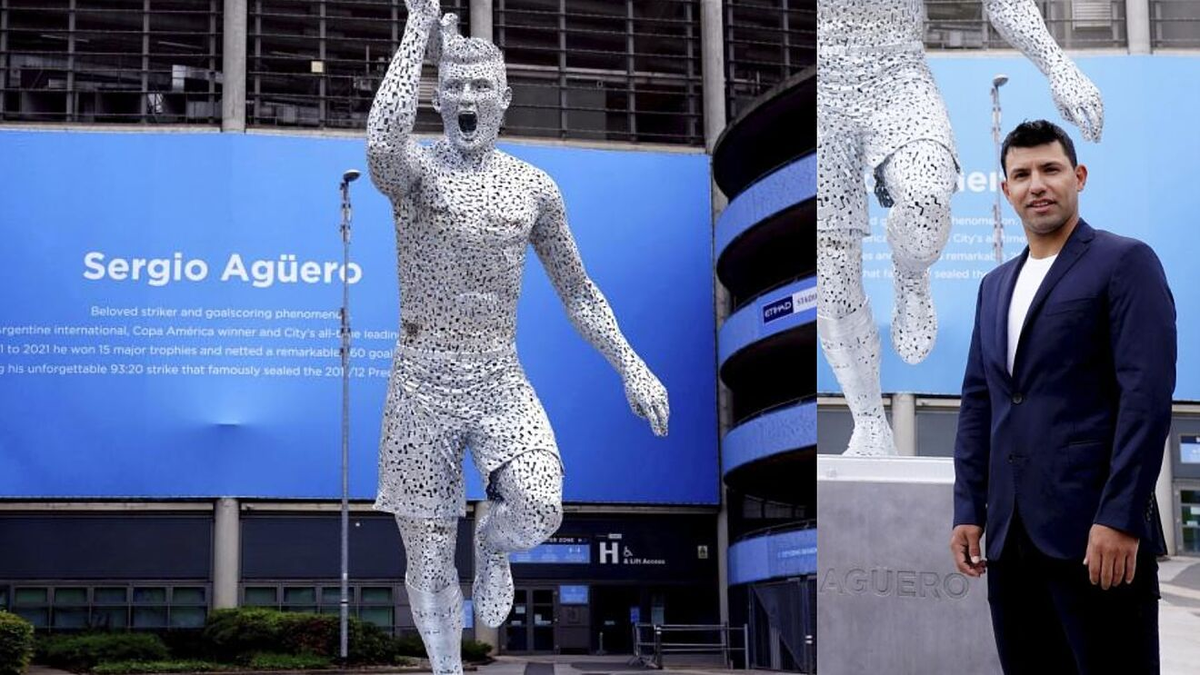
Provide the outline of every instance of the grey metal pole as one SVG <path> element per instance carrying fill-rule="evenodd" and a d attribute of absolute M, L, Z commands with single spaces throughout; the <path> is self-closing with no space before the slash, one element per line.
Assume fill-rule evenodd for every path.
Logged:
<path fill-rule="evenodd" d="M 351 222 L 352 214 L 348 185 L 359 176 L 359 171 L 351 170 L 344 173 L 340 187 L 342 198 L 342 217 L 340 229 L 343 243 L 343 265 L 342 269 L 343 295 L 342 307 L 340 312 L 341 326 L 342 414 L 341 427 L 341 541 L 340 636 L 340 661 L 344 667 L 348 660 L 348 615 L 349 601 L 348 578 L 349 567 L 348 544 L 349 523 L 348 513 L 349 471 L 349 382 L 350 340 L 349 298 Z"/>
<path fill-rule="evenodd" d="M 222 131 L 231 132 L 245 132 L 246 95 L 248 0 L 224 0 L 223 8 L 222 65 Z"/>
<path fill-rule="evenodd" d="M 660 625 L 653 625 L 654 635 L 654 647 L 655 653 L 654 658 L 655 664 L 658 669 L 663 669 L 662 648 L 662 630 Z"/>
<path fill-rule="evenodd" d="M 999 90 L 1009 79 L 1006 75 L 996 75 L 993 79 L 993 84 L 991 89 L 992 101 L 992 131 L 994 146 L 994 165 L 998 181 L 1002 179 L 1001 153 L 1001 110 Z M 996 263 L 1000 265 L 1004 260 L 1003 223 L 1001 212 L 1001 191 L 997 189 L 994 200 L 993 209 L 994 232 L 993 237 L 993 250 Z"/>
<path fill-rule="evenodd" d="M 751 666 L 750 661 L 750 647 L 748 639 L 748 627 L 744 623 L 742 627 L 743 637 L 744 670 L 750 670 Z"/>

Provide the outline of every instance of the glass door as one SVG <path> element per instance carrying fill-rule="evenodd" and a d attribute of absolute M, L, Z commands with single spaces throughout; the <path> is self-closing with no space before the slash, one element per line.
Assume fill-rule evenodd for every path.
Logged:
<path fill-rule="evenodd" d="M 501 640 L 507 653 L 551 653 L 557 650 L 556 632 L 557 626 L 557 606 L 554 588 L 520 588 L 515 589 L 513 606 L 508 618 L 501 628 L 502 634 Z"/>

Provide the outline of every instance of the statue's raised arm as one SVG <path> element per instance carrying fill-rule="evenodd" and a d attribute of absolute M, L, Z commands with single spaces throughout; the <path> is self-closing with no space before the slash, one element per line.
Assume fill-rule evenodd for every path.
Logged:
<path fill-rule="evenodd" d="M 368 163 L 371 179 L 379 190 L 390 197 L 398 194 L 418 176 L 421 149 L 411 137 L 416 117 L 421 70 L 430 36 L 437 28 L 440 17 L 440 0 L 406 0 L 408 16 L 400 46 L 390 64 L 385 77 L 378 90 L 369 113 L 367 129 Z"/>
<path fill-rule="evenodd" d="M 1079 128 L 1086 140 L 1099 142 L 1103 128 L 1103 104 L 1099 90 L 1058 45 L 1048 31 L 1042 16 L 1033 0 L 985 0 L 985 7 L 991 23 L 1004 39 L 1030 59 L 1049 80 L 1054 101 L 1062 117 Z"/>

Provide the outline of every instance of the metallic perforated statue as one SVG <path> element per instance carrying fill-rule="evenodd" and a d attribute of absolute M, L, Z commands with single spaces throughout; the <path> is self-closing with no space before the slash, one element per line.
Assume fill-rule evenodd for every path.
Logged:
<path fill-rule="evenodd" d="M 934 346 L 938 321 L 931 297 L 929 268 L 940 256 L 950 234 L 950 202 L 959 169 L 947 112 L 925 60 L 923 45 L 925 9 L 923 0 L 820 0 L 818 10 L 818 330 L 823 351 L 841 387 L 855 423 L 846 455 L 895 455 L 893 436 L 884 414 L 880 382 L 880 338 L 862 280 L 862 238 L 870 233 L 864 174 L 874 175 L 876 196 L 882 206 L 890 207 L 885 232 L 892 251 L 895 303 L 891 325 L 892 348 L 909 364 L 922 362 Z M 1048 78 L 1055 103 L 1064 118 L 1078 126 L 1087 140 L 1099 141 L 1104 111 L 1098 90 L 1053 41 L 1033 0 L 984 0 L 985 12 L 1000 35 L 1029 58 Z"/>
<path fill-rule="evenodd" d="M 515 348 L 517 306 L 527 249 L 532 244 L 576 328 L 621 375 L 631 409 L 648 420 L 655 435 L 666 435 L 669 411 L 666 390 L 624 339 L 606 299 L 588 277 L 567 224 L 561 191 L 547 174 L 495 148 L 495 141 L 511 96 L 501 52 L 488 41 L 460 36 L 455 15 L 440 16 L 439 0 L 407 0 L 409 15 L 401 44 L 374 99 L 368 122 L 368 161 L 372 182 L 392 201 L 395 217 L 401 324 L 385 406 L 379 461 L 379 490 L 375 508 L 395 513 L 407 556 L 406 584 L 414 618 L 436 674 L 461 673 L 462 598 L 454 558 L 458 518 L 466 514 L 462 465 L 466 448 L 486 482 L 489 507 L 476 524 L 473 598 L 477 616 L 489 626 L 499 626 L 509 615 L 514 593 L 508 553 L 533 547 L 555 532 L 561 522 L 562 466 L 550 423 L 518 360 Z M 444 136 L 426 147 L 412 139 L 421 69 L 429 44 L 438 63 L 438 85 L 432 103 L 443 119 Z"/>

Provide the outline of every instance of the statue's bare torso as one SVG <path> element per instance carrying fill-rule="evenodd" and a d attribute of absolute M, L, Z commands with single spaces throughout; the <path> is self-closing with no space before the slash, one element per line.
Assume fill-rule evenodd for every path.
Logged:
<path fill-rule="evenodd" d="M 534 237 L 539 214 L 558 192 L 546 173 L 506 153 L 495 151 L 484 171 L 458 168 L 451 150 L 441 141 L 426 149 L 423 173 L 409 193 L 394 200 L 401 314 L 401 342 L 404 346 L 435 351 L 480 352 L 511 348 L 515 343 L 517 309 L 528 247 Z"/>

